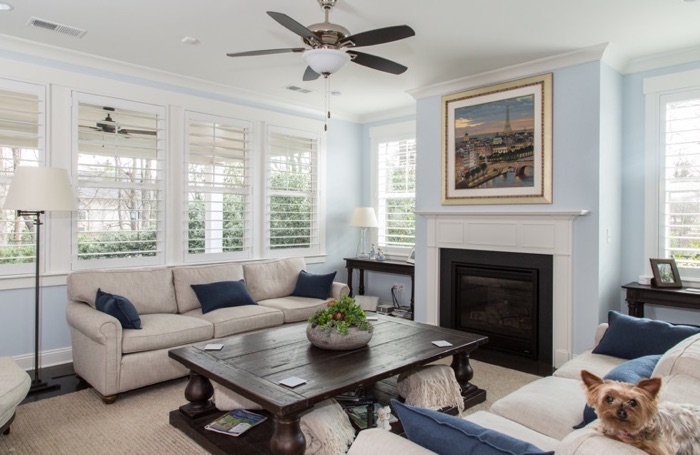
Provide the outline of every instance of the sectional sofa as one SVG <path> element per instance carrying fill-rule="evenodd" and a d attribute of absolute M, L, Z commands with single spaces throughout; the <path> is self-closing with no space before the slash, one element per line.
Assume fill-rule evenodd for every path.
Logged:
<path fill-rule="evenodd" d="M 495 402 L 488 411 L 479 411 L 462 418 L 467 422 L 461 428 L 459 418 L 449 416 L 450 422 L 440 424 L 424 410 L 418 409 L 409 410 L 410 428 L 406 425 L 402 412 L 397 413 L 403 422 L 408 439 L 383 430 L 373 429 L 360 432 L 347 455 L 378 453 L 385 455 L 424 455 L 438 453 L 429 449 L 433 442 L 449 441 L 452 447 L 464 447 L 474 439 L 470 422 L 491 430 L 496 430 L 495 434 L 510 436 L 533 445 L 543 451 L 555 451 L 556 455 L 644 455 L 643 451 L 603 436 L 592 428 L 593 421 L 587 423 L 583 420 L 585 401 L 580 375 L 580 370 L 585 369 L 601 377 L 606 376 L 627 382 L 637 382 L 635 375 L 661 377 L 663 381 L 660 400 L 700 405 L 700 335 L 697 328 L 691 328 L 679 337 L 667 336 L 677 328 L 661 321 L 634 318 L 611 311 L 609 323 L 601 324 L 596 331 L 594 348 L 567 362 L 551 376 L 539 379 Z M 638 365 L 648 358 L 653 358 L 655 363 L 645 365 L 646 371 L 638 371 Z M 475 453 L 496 453 L 489 450 Z M 583 423 L 582 428 L 573 428 Z M 594 413 L 588 420 L 596 418 Z"/>
<path fill-rule="evenodd" d="M 335 274 L 313 275 L 304 272 L 306 264 L 303 258 L 287 258 L 262 262 L 224 263 L 214 265 L 165 267 L 146 269 L 124 269 L 77 271 L 68 276 L 66 317 L 71 331 L 73 363 L 77 375 L 94 387 L 106 403 L 113 403 L 119 393 L 187 375 L 189 371 L 183 366 L 167 357 L 170 349 L 225 337 L 244 332 L 305 320 L 317 310 L 326 306 L 327 301 L 350 293 L 347 285 L 333 281 Z M 197 295 L 191 285 L 202 285 L 197 292 L 217 290 L 218 283 L 237 282 L 241 280 L 254 304 L 227 306 L 211 311 L 209 300 L 204 311 L 199 297 L 206 295 L 218 300 L 217 292 Z M 124 328 L 118 317 L 96 308 L 97 290 L 113 295 L 109 305 L 122 311 L 125 299 L 132 304 L 130 315 L 138 319 L 140 329 Z M 319 295 L 319 283 L 329 283 L 324 295 Z"/>

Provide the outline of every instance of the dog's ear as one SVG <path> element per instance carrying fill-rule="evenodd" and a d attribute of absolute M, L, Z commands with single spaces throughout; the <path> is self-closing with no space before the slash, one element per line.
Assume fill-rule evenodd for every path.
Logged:
<path fill-rule="evenodd" d="M 636 387 L 640 388 L 649 394 L 651 398 L 655 398 L 660 390 L 662 382 L 661 378 L 655 377 L 656 378 L 642 379 L 636 383 Z"/>
<path fill-rule="evenodd" d="M 592 389 L 594 387 L 603 383 L 603 380 L 592 373 L 586 370 L 581 370 L 580 375 L 581 373 L 581 378 L 583 382 L 588 389 Z"/>

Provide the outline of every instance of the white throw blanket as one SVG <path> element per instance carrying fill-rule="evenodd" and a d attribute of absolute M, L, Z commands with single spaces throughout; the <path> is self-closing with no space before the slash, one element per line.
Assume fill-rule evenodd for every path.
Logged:
<path fill-rule="evenodd" d="M 398 392 L 405 400 L 406 404 L 432 409 L 439 409 L 450 406 L 456 406 L 461 413 L 464 409 L 464 401 L 461 395 L 461 388 L 456 379 L 454 371 L 449 365 L 429 365 L 416 368 L 398 376 Z"/>
<path fill-rule="evenodd" d="M 333 398 L 317 404 L 309 411 L 302 415 L 300 425 L 306 440 L 306 455 L 344 455 L 355 438 L 355 431 L 346 412 L 342 408 Z"/>
<path fill-rule="evenodd" d="M 223 411 L 230 411 L 234 409 L 261 410 L 262 408 L 259 404 L 246 398 L 235 392 L 230 390 L 223 386 L 213 381 L 212 382 L 214 390 L 213 400 L 217 409 Z"/>

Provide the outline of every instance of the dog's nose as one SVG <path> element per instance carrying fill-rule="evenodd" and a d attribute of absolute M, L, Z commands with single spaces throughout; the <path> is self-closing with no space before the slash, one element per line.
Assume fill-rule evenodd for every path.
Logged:
<path fill-rule="evenodd" d="M 627 417 L 627 412 L 621 406 L 616 412 L 617 417 L 620 419 L 626 419 Z"/>

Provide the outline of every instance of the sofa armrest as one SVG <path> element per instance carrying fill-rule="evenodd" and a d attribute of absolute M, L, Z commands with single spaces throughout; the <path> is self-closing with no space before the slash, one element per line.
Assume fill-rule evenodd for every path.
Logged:
<path fill-rule="evenodd" d="M 116 318 L 106 313 L 96 310 L 87 304 L 74 301 L 69 301 L 66 307 L 66 319 L 70 327 L 82 333 L 92 340 L 102 344 L 106 344 L 109 338 L 116 338 L 121 340 L 122 336 L 122 326 Z"/>
<path fill-rule="evenodd" d="M 350 295 L 350 290 L 347 284 L 339 282 L 333 282 L 332 284 L 330 297 L 335 298 L 333 299 L 338 299 L 344 295 Z"/>
<path fill-rule="evenodd" d="M 601 323 L 596 329 L 595 335 L 594 338 L 594 347 L 598 345 L 603 337 L 608 328 L 608 323 Z"/>
<path fill-rule="evenodd" d="M 363 455 L 370 454 L 393 455 L 430 455 L 435 453 L 391 432 L 381 429 L 368 429 L 360 432 L 347 453 L 347 455 Z"/>
<path fill-rule="evenodd" d="M 598 455 L 602 454 L 609 455 L 645 455 L 646 452 L 624 443 L 607 437 L 589 427 L 571 432 L 563 439 L 555 451 L 556 455 Z"/>

